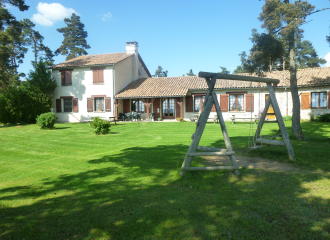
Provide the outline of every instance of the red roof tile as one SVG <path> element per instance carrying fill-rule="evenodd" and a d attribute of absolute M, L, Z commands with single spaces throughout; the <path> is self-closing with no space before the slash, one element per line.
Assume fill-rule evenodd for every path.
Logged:
<path fill-rule="evenodd" d="M 134 54 L 126 54 L 124 51 L 120 53 L 99 54 L 95 55 L 85 55 L 77 57 L 50 67 L 50 68 L 54 69 L 61 68 L 73 67 L 88 66 L 94 66 L 101 65 L 114 64 L 119 62 L 133 55 Z"/>
<path fill-rule="evenodd" d="M 130 84 L 115 96 L 115 98 L 135 98 L 166 97 L 185 96 L 190 90 L 207 90 L 207 85 L 205 79 L 197 76 L 183 76 L 181 77 L 170 77 L 154 78 L 140 79 Z M 330 84 L 330 67 L 325 67 L 323 68 L 319 68 L 299 69 L 297 72 L 298 86 L 302 86 L 323 85 Z M 231 80 L 217 79 L 215 89 L 249 89 L 251 82 L 235 80 Z M 268 78 L 279 79 L 280 81 L 279 86 L 290 86 L 289 76 L 290 77 L 289 71 L 277 71 L 266 73 L 264 77 Z M 253 81 L 252 88 L 259 88 L 259 83 Z M 261 83 L 260 87 L 266 87 L 266 83 Z M 238 74 L 242 75 L 250 76 L 250 74 Z M 282 77 L 284 72 L 284 78 Z"/>

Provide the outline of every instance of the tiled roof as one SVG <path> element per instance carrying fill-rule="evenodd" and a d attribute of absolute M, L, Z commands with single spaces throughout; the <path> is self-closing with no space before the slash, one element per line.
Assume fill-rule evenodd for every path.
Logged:
<path fill-rule="evenodd" d="M 170 77 L 154 78 L 140 79 L 131 83 L 115 96 L 115 98 L 138 98 L 145 97 L 143 98 L 158 97 L 185 96 L 189 90 L 207 90 L 207 85 L 204 79 L 197 76 L 183 76 L 181 77 Z M 320 68 L 299 69 L 297 72 L 298 86 L 306 86 L 330 84 L 330 67 L 326 67 Z M 215 89 L 249 89 L 251 82 L 235 80 L 231 80 L 217 79 Z M 266 73 L 264 77 L 268 78 L 279 79 L 281 82 L 277 86 L 290 86 L 290 75 L 289 71 L 278 71 Z M 252 88 L 259 88 L 259 83 L 253 81 Z M 266 87 L 266 83 L 261 83 L 261 87 Z M 245 75 L 250 76 L 250 74 L 238 74 L 241 75 Z M 284 80 L 283 77 L 283 72 L 284 74 Z"/>
<path fill-rule="evenodd" d="M 50 67 L 50 68 L 54 69 L 61 68 L 73 67 L 84 66 L 94 66 L 99 65 L 114 64 L 119 62 L 133 55 L 134 54 L 126 54 L 125 52 L 121 52 L 119 53 L 98 54 L 96 55 L 85 55 L 77 57 Z"/>

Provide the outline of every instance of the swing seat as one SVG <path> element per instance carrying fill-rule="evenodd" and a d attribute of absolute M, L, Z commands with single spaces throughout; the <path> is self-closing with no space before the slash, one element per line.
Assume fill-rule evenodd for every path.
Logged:
<path fill-rule="evenodd" d="M 258 145 L 254 146 L 248 147 L 249 150 L 253 150 L 263 147 L 261 145 Z"/>
<path fill-rule="evenodd" d="M 266 145 L 270 145 L 281 146 L 285 147 L 286 146 L 284 142 L 284 141 L 275 140 L 265 139 L 258 138 L 257 140 L 256 138 L 256 143 L 258 143 Z"/>

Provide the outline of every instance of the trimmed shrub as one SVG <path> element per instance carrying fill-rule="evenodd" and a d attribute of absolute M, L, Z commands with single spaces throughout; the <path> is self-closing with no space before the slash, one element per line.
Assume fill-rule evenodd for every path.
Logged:
<path fill-rule="evenodd" d="M 284 116 L 283 117 L 283 121 L 292 121 L 292 116 L 286 115 Z"/>
<path fill-rule="evenodd" d="M 177 121 L 182 122 L 187 122 L 182 118 L 176 118 Z"/>
<path fill-rule="evenodd" d="M 110 131 L 111 123 L 107 121 L 99 118 L 100 117 L 95 117 L 93 121 L 92 121 L 90 125 L 94 130 L 95 134 L 99 135 L 100 134 L 108 134 Z"/>
<path fill-rule="evenodd" d="M 41 127 L 41 129 L 53 129 L 56 121 L 58 119 L 55 113 L 47 112 L 49 113 L 44 113 L 39 115 L 36 120 L 37 124 L 37 125 Z"/>
<path fill-rule="evenodd" d="M 316 117 L 316 121 L 321 122 L 330 122 L 330 113 L 326 113 L 328 114 L 323 114 Z"/>

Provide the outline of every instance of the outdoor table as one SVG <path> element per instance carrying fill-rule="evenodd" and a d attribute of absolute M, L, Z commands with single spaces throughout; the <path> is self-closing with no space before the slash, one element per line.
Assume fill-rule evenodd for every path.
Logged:
<path fill-rule="evenodd" d="M 112 116 L 114 117 L 109 117 L 110 123 L 112 118 L 112 121 L 114 121 L 116 126 L 116 120 L 117 121 L 119 121 L 115 119 L 119 117 L 117 116 Z"/>

